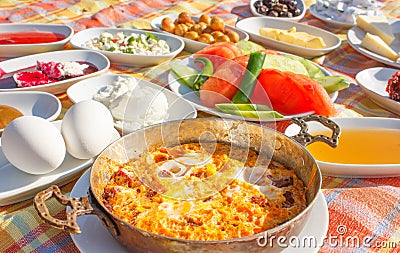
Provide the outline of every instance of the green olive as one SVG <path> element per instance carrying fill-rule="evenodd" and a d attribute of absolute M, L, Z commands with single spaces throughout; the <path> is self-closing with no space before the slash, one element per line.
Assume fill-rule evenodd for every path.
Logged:
<path fill-rule="evenodd" d="M 193 40 L 197 40 L 199 37 L 198 33 L 195 31 L 189 31 L 185 33 L 184 36 L 185 38 Z"/>
<path fill-rule="evenodd" d="M 175 28 L 175 34 L 179 36 L 184 36 L 184 34 L 188 31 L 188 27 L 184 24 L 178 24 Z"/>
<path fill-rule="evenodd" d="M 225 24 L 223 20 L 219 17 L 213 17 L 211 20 L 210 24 L 210 28 L 214 31 L 221 31 L 223 32 L 225 28 Z"/>
<path fill-rule="evenodd" d="M 161 29 L 170 33 L 174 33 L 175 29 L 175 25 L 169 17 L 167 17 L 163 19 L 161 23 Z"/>
<path fill-rule="evenodd" d="M 202 14 L 199 19 L 199 22 L 203 22 L 208 25 L 209 23 L 210 25 L 211 20 L 210 16 L 207 14 Z"/>
<path fill-rule="evenodd" d="M 231 41 L 229 37 L 227 35 L 223 35 L 218 37 L 215 39 L 215 42 L 229 42 Z"/>
<path fill-rule="evenodd" d="M 210 44 L 214 43 L 215 41 L 214 37 L 210 34 L 206 33 L 204 33 L 200 35 L 198 39 L 199 42 Z"/>

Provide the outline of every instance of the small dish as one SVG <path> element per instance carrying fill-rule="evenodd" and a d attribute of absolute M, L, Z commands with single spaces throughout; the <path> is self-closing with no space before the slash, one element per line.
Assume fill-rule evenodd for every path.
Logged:
<path fill-rule="evenodd" d="M 306 12 L 306 8 L 307 9 L 303 0 L 298 0 L 297 3 L 297 7 L 298 7 L 300 11 L 300 15 L 291 18 L 287 17 L 279 17 L 279 19 L 297 21 L 303 18 Z M 254 5 L 255 1 L 256 2 L 261 0 L 251 0 L 250 3 L 250 8 L 251 12 L 254 16 L 265 17 L 267 16 L 259 13 L 258 13 Z"/>
<path fill-rule="evenodd" d="M 360 27 L 355 26 L 348 30 L 347 35 L 347 39 L 349 44 L 357 51 L 367 57 L 380 62 L 391 66 L 396 68 L 400 68 L 400 62 L 396 62 L 390 59 L 370 51 L 361 46 L 362 39 L 363 39 L 366 33 Z M 391 43 L 390 47 L 396 52 L 400 52 L 400 39 L 398 35 L 400 32 L 400 19 L 394 20 L 389 20 L 390 25 L 394 34 L 396 35 L 396 39 Z"/>
<path fill-rule="evenodd" d="M 196 118 L 197 112 L 195 108 L 188 102 L 179 96 L 172 92 L 160 86 L 142 79 L 136 79 L 139 87 L 149 87 L 154 89 L 158 92 L 162 92 L 167 98 L 168 104 L 167 114 L 164 121 L 181 120 L 191 118 Z M 105 85 L 112 84 L 119 76 L 126 77 L 131 77 L 123 75 L 111 74 L 109 75 L 105 75 L 85 80 L 77 83 L 73 85 L 67 90 L 67 94 L 71 101 L 75 103 L 85 100 L 93 99 L 94 95 L 107 86 Z M 123 128 L 123 124 L 115 122 L 115 126 L 117 129 L 125 134 L 130 132 Z"/>
<path fill-rule="evenodd" d="M 318 11 L 315 4 L 314 4 L 310 6 L 309 10 L 312 15 L 316 18 L 321 20 L 326 23 L 330 25 L 342 28 L 350 28 L 356 25 L 356 23 L 355 22 L 351 23 L 350 22 L 338 21 L 331 18 L 319 12 Z"/>
<path fill-rule="evenodd" d="M 57 94 L 65 92 L 68 87 L 74 83 L 81 80 L 107 72 L 110 66 L 110 62 L 105 56 L 100 53 L 87 50 L 63 50 L 61 51 L 49 52 L 20 57 L 0 62 L 0 73 L 4 75 L 0 80 L 0 92 L 11 91 L 42 91 Z M 51 62 L 60 62 L 75 61 L 84 62 L 99 69 L 95 72 L 81 76 L 68 79 L 52 83 L 42 85 L 18 88 L 12 76 L 14 74 L 23 71 L 28 71 L 35 67 L 38 61 Z"/>
<path fill-rule="evenodd" d="M 72 239 L 81 252 L 118 252 L 125 253 L 129 251 L 119 243 L 109 232 L 98 217 L 94 215 L 85 215 L 76 220 L 82 231 L 82 234 L 71 234 Z M 318 217 L 318 219 L 308 219 L 307 223 L 297 239 L 301 242 L 309 241 L 305 238 L 313 238 L 314 243 L 301 244 L 299 247 L 289 244 L 287 248 L 281 253 L 286 253 L 290 252 L 297 253 L 316 253 L 323 244 L 324 239 L 328 229 L 329 221 L 329 214 L 327 204 L 324 196 L 322 192 L 319 192 L 316 198 L 314 206 L 310 212 L 309 217 Z M 88 170 L 81 176 L 73 188 L 69 196 L 78 198 L 82 196 L 87 195 L 87 191 L 90 185 L 89 181 L 90 177 L 90 171 Z M 69 206 L 66 211 L 70 210 Z M 93 241 L 99 242 L 94 244 Z"/>
<path fill-rule="evenodd" d="M 264 17 L 250 17 L 239 21 L 236 25 L 239 28 L 249 33 L 250 39 L 259 44 L 264 45 L 270 48 L 308 58 L 319 56 L 326 54 L 339 47 L 341 43 L 340 38 L 332 33 L 312 26 L 278 18 Z M 321 49 L 306 48 L 294 45 L 269 38 L 259 35 L 259 29 L 265 27 L 287 30 L 295 26 L 298 32 L 306 32 L 312 35 L 321 37 L 326 42 L 326 47 Z"/>
<path fill-rule="evenodd" d="M 309 112 L 300 114 L 290 115 L 286 115 L 282 118 L 267 118 L 263 119 L 257 118 L 247 118 L 230 114 L 224 113 L 216 109 L 205 106 L 201 104 L 199 96 L 194 93 L 192 89 L 184 85 L 179 82 L 174 74 L 169 71 L 168 76 L 168 84 L 171 90 L 179 96 L 183 97 L 184 99 L 188 101 L 192 104 L 199 110 L 203 111 L 210 114 L 225 118 L 228 118 L 242 120 L 261 122 L 269 122 L 282 121 L 287 120 L 294 117 L 299 117 L 309 115 L 315 112 Z M 193 61 L 190 57 L 185 57 L 187 58 L 180 59 L 182 65 L 185 65 L 193 68 L 197 68 L 196 67 Z M 331 75 L 327 70 L 315 64 L 327 77 Z M 338 92 L 334 92 L 329 95 L 332 101 L 335 101 L 338 95 Z"/>
<path fill-rule="evenodd" d="M 14 33 L 19 32 L 32 32 L 32 31 L 56 33 L 61 35 L 66 38 L 61 40 L 53 42 L 48 43 L 28 44 L 0 44 L 0 57 L 18 57 L 26 55 L 34 54 L 51 51 L 62 50 L 72 37 L 75 31 L 69 25 L 59 24 L 41 24 L 27 23 L 25 24 L 0 24 L 0 33 L 8 33 L 10 32 Z"/>
<path fill-rule="evenodd" d="M 173 58 L 184 49 L 184 43 L 181 39 L 171 35 L 136 29 L 110 28 L 90 28 L 79 32 L 74 35 L 71 40 L 71 44 L 74 48 L 94 50 L 84 46 L 84 43 L 100 36 L 104 32 L 108 32 L 112 34 L 115 34 L 119 32 L 123 32 L 126 35 L 133 33 L 138 34 L 151 34 L 161 39 L 166 41 L 170 48 L 170 53 L 162 55 L 153 56 L 149 55 L 142 55 L 123 53 L 117 53 L 104 50 L 95 50 L 97 51 L 102 53 L 108 57 L 112 63 L 130 66 L 146 67 L 160 64 Z"/>
<path fill-rule="evenodd" d="M 365 164 L 336 163 L 320 161 L 316 158 L 318 164 L 323 174 L 338 177 L 372 178 L 373 177 L 396 177 L 400 176 L 400 164 L 393 163 L 389 164 L 384 163 L 380 164 L 373 163 Z M 392 130 L 400 132 L 400 119 L 391 118 L 369 117 L 362 117 L 358 118 L 330 118 L 338 124 L 341 129 L 341 136 L 345 130 L 356 130 L 359 132 L 363 130 L 369 130 L 373 132 L 367 136 L 359 137 L 362 139 L 354 139 L 356 143 L 362 141 L 361 146 L 363 145 L 367 147 L 374 145 L 380 147 L 378 144 L 372 141 L 372 135 L 376 134 L 377 135 L 379 131 Z M 325 127 L 318 123 L 312 122 L 308 123 L 309 128 L 308 133 L 314 134 L 326 131 Z M 293 124 L 286 129 L 285 134 L 291 136 L 298 133 L 299 127 Z M 355 154 L 363 155 L 353 149 L 349 155 L 354 156 L 358 156 Z M 338 145 L 341 146 L 341 139 L 339 135 L 339 140 Z M 371 160 L 371 155 L 369 154 L 363 157 L 370 157 Z M 384 138 L 380 135 L 376 138 Z M 313 144 L 312 144 L 306 148 L 308 149 Z M 384 148 L 381 152 L 385 152 Z"/>
<path fill-rule="evenodd" d="M 37 116 L 45 119 L 49 121 L 55 120 L 59 115 L 61 111 L 62 106 L 60 100 L 55 96 L 51 94 L 44 92 L 33 91 L 29 92 L 0 92 L 0 105 L 7 105 L 15 108 L 19 110 L 23 115 L 28 116 Z M 4 129 L 0 129 L 0 134 L 2 133 Z"/>
<path fill-rule="evenodd" d="M 358 73 L 355 78 L 361 89 L 376 103 L 386 109 L 396 114 L 400 115 L 400 102 L 390 99 L 388 93 L 386 89 L 388 83 L 388 79 L 391 78 L 393 74 L 400 70 L 396 69 L 380 67 L 376 67 L 363 70 Z"/>
<path fill-rule="evenodd" d="M 189 39 L 175 35 L 172 34 L 165 31 L 161 29 L 161 23 L 163 19 L 167 17 L 171 18 L 171 20 L 175 20 L 178 16 L 178 14 L 169 14 L 167 15 L 159 16 L 151 21 L 151 25 L 152 29 L 158 32 L 169 34 L 172 36 L 179 38 L 183 40 L 185 44 L 185 50 L 188 51 L 192 52 L 196 52 L 209 45 L 209 44 L 204 43 Z M 228 28 L 238 33 L 240 40 L 247 40 L 249 39 L 249 35 L 245 32 L 232 26 L 226 25 L 226 28 Z M 197 17 L 192 17 L 193 20 L 197 22 L 200 19 Z"/>
<path fill-rule="evenodd" d="M 0 178 L 0 206 L 7 205 L 31 198 L 38 192 L 53 184 L 64 184 L 74 179 L 79 176 L 79 172 L 88 167 L 93 163 L 93 159 L 89 159 L 85 160 L 81 159 L 77 159 L 71 156 L 67 153 L 63 162 L 56 170 L 44 175 L 32 175 L 21 171 L 9 163 L 5 157 L 1 148 L 1 137 L 0 140 L 0 172 L 2 176 Z M 60 130 L 62 121 L 56 121 L 52 123 Z"/>

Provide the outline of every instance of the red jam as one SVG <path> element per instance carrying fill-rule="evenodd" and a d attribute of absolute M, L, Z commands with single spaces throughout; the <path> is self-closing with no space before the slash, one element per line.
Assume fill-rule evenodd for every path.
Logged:
<path fill-rule="evenodd" d="M 4 45 L 7 44 L 31 44 L 48 43 L 60 41 L 66 38 L 66 35 L 51 32 L 31 31 L 25 31 L 23 32 L 16 32 L 4 33 L 0 33 L 0 44 Z"/>
<path fill-rule="evenodd" d="M 391 78 L 388 80 L 388 84 L 387 85 L 386 90 L 388 93 L 390 98 L 396 101 L 400 102 L 400 71 L 397 71 L 397 72 L 393 74 Z"/>

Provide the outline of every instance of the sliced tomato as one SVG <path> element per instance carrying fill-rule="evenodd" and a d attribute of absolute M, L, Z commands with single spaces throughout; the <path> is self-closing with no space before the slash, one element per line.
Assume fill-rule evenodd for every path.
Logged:
<path fill-rule="evenodd" d="M 256 87 L 255 91 L 253 95 L 256 97 L 262 92 L 266 92 L 274 110 L 287 115 L 302 113 L 313 111 L 318 114 L 329 117 L 335 115 L 335 109 L 332 101 L 323 87 L 316 81 L 306 76 L 289 72 L 284 72 L 274 69 L 263 69 L 259 76 L 258 80 L 263 90 L 260 90 L 260 86 Z"/>
<path fill-rule="evenodd" d="M 231 101 L 237 90 L 239 86 L 244 73 L 246 69 L 248 58 L 243 56 L 231 60 L 227 60 L 218 67 L 213 76 L 208 79 L 201 87 L 200 92 L 200 101 L 202 105 L 213 108 L 215 107 L 215 104 L 222 103 L 227 103 Z"/>
<path fill-rule="evenodd" d="M 237 57 L 242 55 L 242 53 L 241 49 L 231 42 L 219 42 L 210 45 L 195 53 L 193 55 L 194 58 L 199 57 L 206 57 L 210 59 L 213 63 L 214 69 L 216 69 L 227 59 L 233 59 Z"/>

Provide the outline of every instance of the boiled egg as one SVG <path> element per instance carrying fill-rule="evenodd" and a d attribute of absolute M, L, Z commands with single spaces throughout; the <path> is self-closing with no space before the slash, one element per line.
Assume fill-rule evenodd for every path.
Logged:
<path fill-rule="evenodd" d="M 1 140 L 3 153 L 8 161 L 15 167 L 27 173 L 34 174 L 45 174 L 51 172 L 61 165 L 65 157 L 66 149 L 63 138 L 58 129 L 50 122 L 42 118 L 34 116 L 22 116 L 10 122 L 3 132 Z"/>
<path fill-rule="evenodd" d="M 98 155 L 103 149 L 107 147 L 112 140 L 115 139 L 115 132 L 113 118 L 108 108 L 101 103 L 93 100 L 86 100 L 74 104 L 66 113 L 63 119 L 61 129 L 61 133 L 65 141 L 67 152 L 74 157 L 80 159 L 89 159 Z"/>

